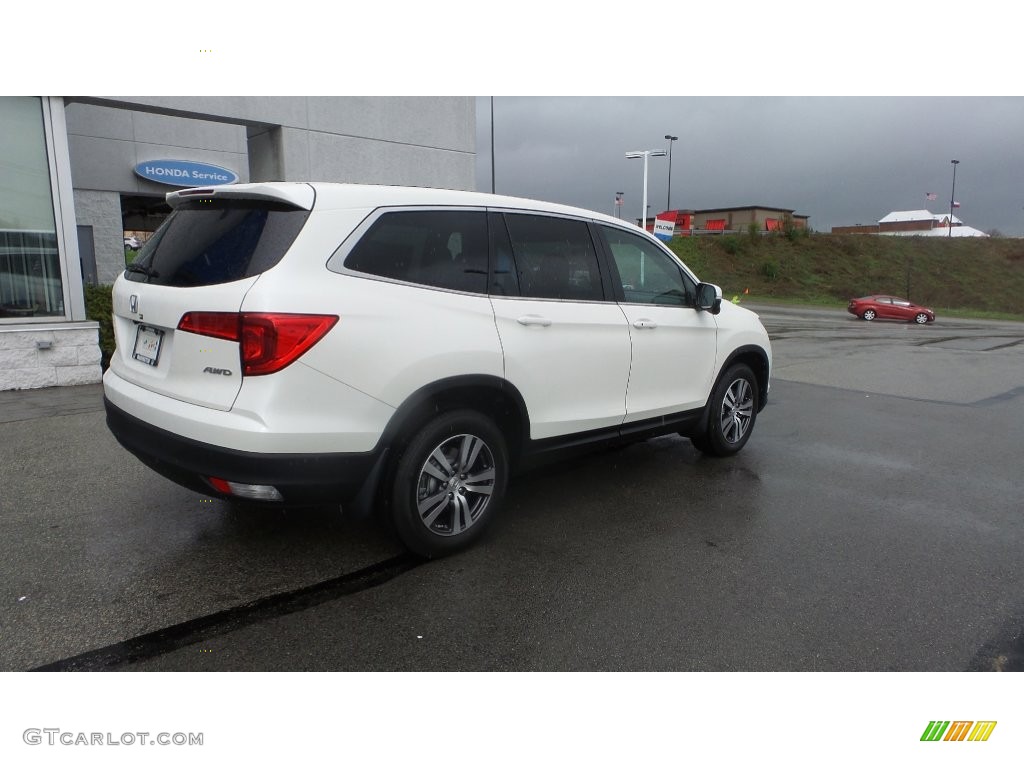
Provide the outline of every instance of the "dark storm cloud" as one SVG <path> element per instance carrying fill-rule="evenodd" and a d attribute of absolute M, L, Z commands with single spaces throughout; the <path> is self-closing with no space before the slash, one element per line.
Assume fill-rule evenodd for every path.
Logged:
<path fill-rule="evenodd" d="M 815 231 L 828 231 L 832 226 L 875 222 L 890 211 L 928 208 L 934 213 L 948 211 L 952 180 L 952 159 L 958 159 L 955 196 L 962 206 L 956 214 L 972 227 L 1017 236 L 1024 234 L 1024 98 L 1018 97 L 849 97 L 495 97 L 495 185 L 498 193 L 546 199 L 612 214 L 615 191 L 626 192 L 623 218 L 639 217 L 642 193 L 642 161 L 625 159 L 625 151 L 666 148 L 665 134 L 677 135 L 672 158 L 672 208 L 705 208 L 757 204 L 784 207 L 808 216 Z M 478 99 L 477 185 L 480 190 L 490 190 L 490 99 Z M 669 158 L 650 158 L 648 198 L 652 213 L 665 209 Z M 937 201 L 926 201 L 927 192 L 937 193 Z"/>

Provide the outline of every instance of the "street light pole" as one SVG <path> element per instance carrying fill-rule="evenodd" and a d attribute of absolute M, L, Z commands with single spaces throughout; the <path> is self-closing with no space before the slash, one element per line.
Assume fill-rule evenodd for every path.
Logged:
<path fill-rule="evenodd" d="M 953 177 L 950 204 L 950 209 L 949 228 L 948 237 L 952 237 L 953 219 L 953 214 L 955 199 L 955 186 L 956 168 L 960 161 L 953 159 L 951 162 L 953 166 Z"/>
<path fill-rule="evenodd" d="M 648 178 L 648 158 L 651 156 L 664 156 L 668 154 L 665 150 L 628 151 L 625 155 L 627 159 L 633 159 L 644 158 L 643 195 L 641 221 L 641 228 L 646 229 Z"/>
<path fill-rule="evenodd" d="M 668 183 L 668 189 L 666 211 L 671 210 L 670 200 L 671 196 L 672 170 L 672 148 L 673 144 L 679 137 L 666 134 L 665 139 L 669 141 L 668 158 L 669 156 Z"/>

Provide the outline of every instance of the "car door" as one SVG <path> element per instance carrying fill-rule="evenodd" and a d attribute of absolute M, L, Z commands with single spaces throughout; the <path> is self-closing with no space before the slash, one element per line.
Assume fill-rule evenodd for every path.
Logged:
<path fill-rule="evenodd" d="M 629 325 L 631 340 L 631 365 L 627 388 L 625 423 L 701 408 L 710 393 L 716 364 L 717 322 L 711 313 L 697 310 L 695 305 L 696 285 L 684 272 L 678 262 L 650 238 L 616 227 L 601 225 L 599 229 L 610 258 L 614 280 L 618 282 L 620 305 Z"/>
<path fill-rule="evenodd" d="M 910 302 L 902 299 L 892 298 L 892 317 L 902 320 L 911 320 L 914 315 L 914 311 Z"/>
<path fill-rule="evenodd" d="M 892 299 L 889 297 L 878 297 L 876 300 L 876 313 L 879 318 L 890 319 L 894 317 L 894 313 Z"/>
<path fill-rule="evenodd" d="M 625 396 L 630 364 L 630 334 L 623 313 L 609 294 L 609 287 L 603 283 L 596 248 L 586 222 L 561 216 L 508 212 L 490 214 L 492 264 L 489 291 L 504 355 L 505 378 L 521 392 L 529 413 L 531 438 L 535 440 L 618 426 L 625 416 Z"/>

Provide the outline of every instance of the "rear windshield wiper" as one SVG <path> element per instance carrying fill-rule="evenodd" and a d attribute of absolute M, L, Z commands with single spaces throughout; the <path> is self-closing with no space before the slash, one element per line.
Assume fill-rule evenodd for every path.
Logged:
<path fill-rule="evenodd" d="M 147 277 L 155 279 L 159 277 L 159 273 L 152 269 L 143 265 L 135 263 L 131 263 L 126 268 L 126 272 L 139 273 L 147 276 Z"/>

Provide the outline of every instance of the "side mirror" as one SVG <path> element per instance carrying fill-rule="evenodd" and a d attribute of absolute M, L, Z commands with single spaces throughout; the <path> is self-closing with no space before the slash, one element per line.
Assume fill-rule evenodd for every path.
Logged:
<path fill-rule="evenodd" d="M 721 309 L 722 295 L 722 291 L 720 287 L 714 284 L 706 283 L 699 283 L 697 287 L 696 298 L 696 305 L 699 310 L 707 311 L 714 315 L 718 315 Z"/>

